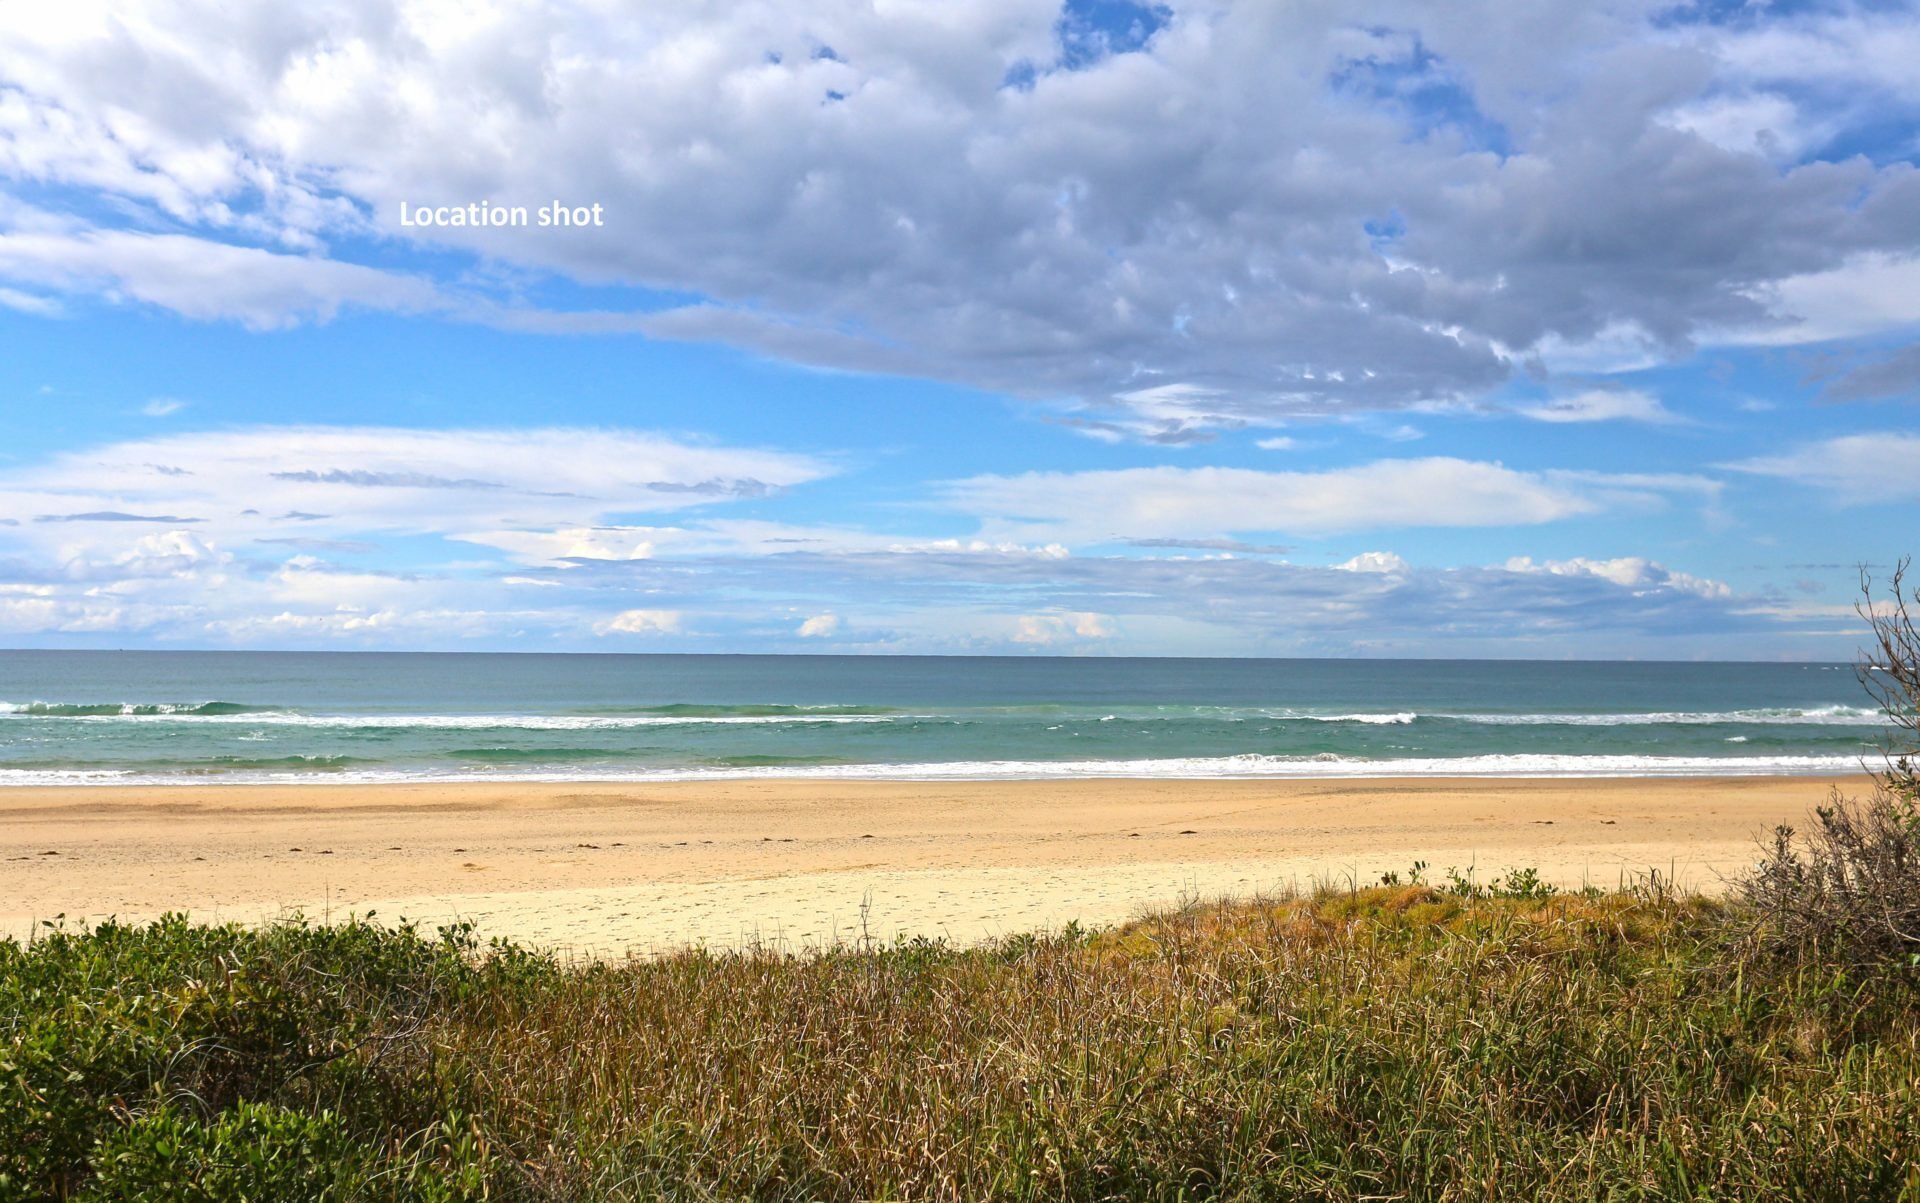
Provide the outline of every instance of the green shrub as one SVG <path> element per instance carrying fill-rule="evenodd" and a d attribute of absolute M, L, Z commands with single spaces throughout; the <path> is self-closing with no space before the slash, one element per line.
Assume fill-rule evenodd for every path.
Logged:
<path fill-rule="evenodd" d="M 449 931 L 436 940 L 362 921 L 323 927 L 294 922 L 260 929 L 196 925 L 176 915 L 142 927 L 109 922 L 84 932 L 51 928 L 29 944 L 0 940 L 0 1198 L 66 1198 L 95 1173 L 99 1145 L 117 1133 L 152 1130 L 163 1135 L 194 1117 L 218 1117 L 243 1103 L 281 1099 L 310 1108 L 339 1099 L 372 1140 L 430 1125 L 452 1101 L 437 1068 L 404 1046 L 435 1009 L 471 991 L 540 971 L 546 960 L 515 952 L 479 958 L 470 931 Z"/>
<path fill-rule="evenodd" d="M 270 1104 L 242 1102 L 205 1124 L 176 1107 L 163 1107 L 106 1133 L 91 1158 L 92 1179 L 84 1198 L 91 1200 L 139 1200 L 145 1203 L 234 1203 L 240 1199 L 279 1203 L 343 1203 L 364 1198 L 377 1173 L 377 1160 L 350 1136 L 334 1113 L 303 1114 Z"/>
<path fill-rule="evenodd" d="M 176 1107 L 161 1108 L 107 1133 L 91 1156 L 93 1176 L 81 1198 L 88 1203 L 234 1203 L 257 1200 L 263 1203 L 445 1203 L 485 1197 L 485 1182 L 475 1163 L 450 1171 L 427 1159 L 391 1159 L 353 1134 L 339 1115 L 327 1109 L 307 1114 L 269 1103 L 241 1102 L 206 1123 Z"/>

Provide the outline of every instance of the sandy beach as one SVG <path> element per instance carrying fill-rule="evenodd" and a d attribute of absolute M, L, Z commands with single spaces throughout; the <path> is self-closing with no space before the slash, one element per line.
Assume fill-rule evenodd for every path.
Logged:
<path fill-rule="evenodd" d="M 1488 874 L 1531 865 L 1560 885 L 1611 884 L 1652 867 L 1706 891 L 1753 857 L 1756 836 L 1778 822 L 1798 823 L 1835 783 L 1852 788 L 1863 779 L 1772 777 L 1698 779 L 1402 779 L 1299 781 L 736 782 L 653 784 L 479 784 L 18 788 L 0 791 L 0 931 L 23 936 L 41 919 L 142 918 L 181 909 L 201 919 L 258 921 L 297 910 L 318 918 L 374 911 L 384 919 L 473 920 L 483 932 L 593 956 L 770 939 L 801 947 L 859 936 L 933 935 L 964 941 L 1060 925 L 1113 923 L 1188 895 L 1248 894 L 1326 880 L 1369 879 L 1419 860 Z"/>

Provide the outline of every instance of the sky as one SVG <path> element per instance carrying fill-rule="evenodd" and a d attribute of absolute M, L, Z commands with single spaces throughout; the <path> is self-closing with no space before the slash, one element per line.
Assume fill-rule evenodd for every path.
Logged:
<path fill-rule="evenodd" d="M 0 647 L 38 647 L 1735 659 L 1849 659 L 1861 642 L 1858 582 L 1920 546 L 1920 10 L 1910 4 L 1458 0 L 1454 3 L 801 0 L 575 2 L 76 0 L 10 7 L 0 27 Z M 420 225 L 406 215 L 497 206 L 508 224 Z M 540 225 L 551 205 L 600 210 L 600 224 Z"/>

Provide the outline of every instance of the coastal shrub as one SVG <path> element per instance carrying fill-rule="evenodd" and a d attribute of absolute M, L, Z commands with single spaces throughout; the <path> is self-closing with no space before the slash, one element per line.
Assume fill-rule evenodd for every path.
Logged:
<path fill-rule="evenodd" d="M 344 1203 L 364 1196 L 364 1186 L 375 1177 L 374 1157 L 347 1132 L 339 1117 L 328 1111 L 305 1114 L 267 1103 L 242 1102 L 207 1123 L 174 1106 L 163 1106 L 103 1135 L 90 1160 L 93 1176 L 82 1198 L 97 1201 L 138 1199 L 146 1203 L 225 1203 L 245 1199 L 275 1200 L 279 1203 Z"/>
<path fill-rule="evenodd" d="M 163 1106 L 105 1134 L 91 1157 L 92 1177 L 79 1199 L 87 1203 L 240 1203 L 460 1203 L 487 1198 L 484 1156 L 474 1142 L 457 1143 L 446 1163 L 421 1155 L 433 1142 L 414 1141 L 413 1155 L 395 1158 L 358 1136 L 338 1113 L 328 1110 L 305 1112 L 270 1103 L 242 1102 L 206 1121 L 179 1107 Z"/>
<path fill-rule="evenodd" d="M 113 922 L 80 931 L 50 926 L 31 942 L 0 941 L 0 1198 L 66 1198 L 101 1172 L 100 1156 L 111 1155 L 144 1166 L 162 1148 L 202 1149 L 197 1138 L 215 1139 L 221 1149 L 298 1130 L 293 1121 L 251 1107 L 279 1099 L 304 1110 L 340 1105 L 330 1124 L 354 1115 L 363 1138 L 422 1131 L 447 1109 L 448 1086 L 418 1064 L 418 1033 L 431 1014 L 468 991 L 524 976 L 541 959 L 517 952 L 479 957 L 470 931 L 451 930 L 434 939 L 365 921 L 319 927 L 295 922 L 259 928 L 197 925 L 172 915 L 144 927 Z"/>
<path fill-rule="evenodd" d="M 1872 646 L 1860 666 L 1861 679 L 1887 717 L 1894 737 L 1870 795 L 1862 800 L 1834 790 L 1827 805 L 1817 808 L 1805 834 L 1786 826 L 1777 828 L 1754 870 L 1732 883 L 1740 901 L 1737 948 L 1769 960 L 1829 967 L 1854 975 L 1886 976 L 1920 985 L 1920 781 L 1916 780 L 1912 744 L 1920 735 L 1920 632 L 1913 613 L 1920 593 L 1910 593 L 1905 583 L 1909 565 L 1904 559 L 1894 568 L 1884 600 L 1876 596 L 1871 579 L 1863 577 L 1860 611 L 1873 632 Z"/>
<path fill-rule="evenodd" d="M 1912 801 L 1882 786 L 1863 801 L 1835 791 L 1828 804 L 1814 811 L 1812 830 L 1798 836 L 1792 827 L 1779 827 L 1756 868 L 1735 882 L 1735 895 L 1747 905 L 1741 911 L 1741 945 L 1763 957 L 1795 963 L 1827 965 L 1866 975 L 1888 974 L 1920 985 L 1920 811 Z"/>
<path fill-rule="evenodd" d="M 1895 741 L 1887 747 L 1886 764 L 1878 775 L 1880 786 L 1897 799 L 1911 805 L 1920 805 L 1920 692 L 1920 590 L 1906 584 L 1912 561 L 1903 559 L 1894 566 L 1883 597 L 1876 595 L 1872 578 L 1862 573 L 1862 598 L 1856 608 L 1869 627 L 1872 641 L 1860 664 L 1861 681 L 1889 719 Z"/>

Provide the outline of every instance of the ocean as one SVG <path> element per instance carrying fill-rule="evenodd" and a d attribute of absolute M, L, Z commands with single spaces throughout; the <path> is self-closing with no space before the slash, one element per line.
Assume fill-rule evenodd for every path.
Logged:
<path fill-rule="evenodd" d="M 1188 778 L 1404 775 L 1656 775 L 1849 772 L 1875 757 L 1886 727 L 1848 664 L 1378 660 L 0 651 L 0 784 L 446 780 L 652 780 L 802 777 L 957 779 L 1104 776 Z"/>

